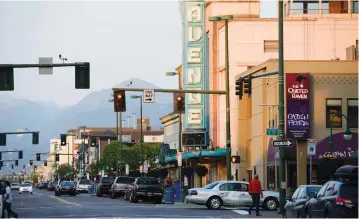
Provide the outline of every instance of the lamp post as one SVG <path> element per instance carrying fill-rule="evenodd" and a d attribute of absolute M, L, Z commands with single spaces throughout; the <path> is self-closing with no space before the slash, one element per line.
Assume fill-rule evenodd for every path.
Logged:
<path fill-rule="evenodd" d="M 178 150 L 181 154 L 182 152 L 182 143 L 181 145 L 182 137 L 182 114 L 180 113 L 178 113 L 178 124 L 179 128 L 178 135 Z M 178 87 L 181 91 L 182 87 L 182 73 L 180 72 L 166 72 L 166 76 L 174 76 L 178 75 Z M 182 164 L 179 168 L 179 182 L 182 188 Z M 183 195 L 182 191 L 181 194 L 181 200 L 183 196 Z"/>
<path fill-rule="evenodd" d="M 344 117 L 346 121 L 346 127 L 344 132 L 344 136 L 343 136 L 345 140 L 351 140 L 352 138 L 352 134 L 349 127 L 348 120 L 347 116 L 341 113 L 336 113 L 338 114 L 333 115 L 330 120 L 330 132 L 329 147 L 329 151 L 331 155 L 333 152 L 333 144 L 334 146 L 333 138 L 332 127 L 332 123 L 334 118 L 339 117 L 341 118 Z"/>
<path fill-rule="evenodd" d="M 132 95 L 131 98 L 134 99 L 139 99 L 140 101 L 140 133 L 141 139 L 140 143 L 141 155 L 141 165 L 144 165 L 143 154 L 143 126 L 142 128 L 143 122 L 143 114 L 142 99 L 142 95 Z M 141 177 L 143 174 L 144 173 L 141 173 Z"/>
<path fill-rule="evenodd" d="M 229 84 L 229 52 L 228 37 L 229 39 L 228 32 L 228 24 L 229 20 L 233 20 L 233 16 L 231 15 L 226 15 L 222 16 L 217 16 L 209 17 L 209 21 L 217 22 L 218 21 L 224 20 L 225 24 L 225 61 L 226 73 L 225 77 L 226 91 L 226 147 L 227 151 L 226 155 L 227 171 L 227 180 L 232 180 L 231 167 L 231 145 L 230 124 L 230 105 Z"/>
<path fill-rule="evenodd" d="M 116 112 L 116 138 L 118 143 L 120 143 L 120 157 L 122 154 L 122 135 L 122 112 Z M 121 175 L 121 172 L 118 167 L 117 152 L 117 143 L 115 146 L 115 163 L 116 175 Z M 109 99 L 108 102 L 114 102 L 114 99 Z M 119 121 L 121 121 L 120 124 L 119 126 Z"/>

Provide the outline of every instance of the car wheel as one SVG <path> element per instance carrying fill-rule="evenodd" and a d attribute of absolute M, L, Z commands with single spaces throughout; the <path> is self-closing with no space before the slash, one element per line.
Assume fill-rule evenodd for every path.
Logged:
<path fill-rule="evenodd" d="M 222 200 L 218 197 L 211 197 L 208 201 L 208 206 L 206 206 L 210 208 L 208 209 L 213 209 L 217 210 L 221 208 L 222 204 Z"/>
<path fill-rule="evenodd" d="M 58 196 L 61 196 L 61 193 L 58 193 Z"/>
<path fill-rule="evenodd" d="M 76 193 L 74 193 L 73 196 L 76 196 Z"/>
<path fill-rule="evenodd" d="M 113 192 L 112 191 L 110 196 L 112 199 L 116 199 L 116 194 Z"/>
<path fill-rule="evenodd" d="M 277 209 L 278 205 L 278 201 L 274 198 L 270 197 L 270 198 L 265 199 L 264 204 L 264 208 L 266 208 L 268 210 L 273 211 Z"/>
<path fill-rule="evenodd" d="M 157 204 L 162 204 L 162 198 L 158 198 L 154 200 L 154 203 Z"/>
<path fill-rule="evenodd" d="M 20 191 L 19 194 L 22 194 Z"/>
<path fill-rule="evenodd" d="M 133 193 L 131 193 L 130 198 L 130 202 L 133 203 L 137 203 L 138 201 L 135 197 Z"/>
<path fill-rule="evenodd" d="M 33 194 L 33 192 L 30 192 L 30 194 Z"/>
<path fill-rule="evenodd" d="M 98 197 L 102 197 L 104 195 L 101 193 L 96 193 L 97 198 Z"/>

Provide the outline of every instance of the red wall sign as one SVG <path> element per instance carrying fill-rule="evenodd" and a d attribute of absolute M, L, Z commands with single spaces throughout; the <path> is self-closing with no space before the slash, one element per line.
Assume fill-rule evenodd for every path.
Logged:
<path fill-rule="evenodd" d="M 302 73 L 304 74 L 298 73 L 290 73 L 286 74 L 286 86 L 287 100 L 309 100 L 309 93 L 310 79 L 310 75 L 307 73 Z"/>

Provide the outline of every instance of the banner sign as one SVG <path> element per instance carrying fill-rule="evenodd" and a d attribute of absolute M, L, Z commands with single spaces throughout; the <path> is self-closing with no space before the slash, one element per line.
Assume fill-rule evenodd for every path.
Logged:
<path fill-rule="evenodd" d="M 286 124 L 287 122 L 286 130 L 287 138 L 292 139 L 308 139 L 310 136 L 310 117 L 309 104 L 310 96 L 309 98 L 310 75 L 308 74 L 292 73 L 294 74 L 286 74 L 287 111 L 286 117 Z"/>
<path fill-rule="evenodd" d="M 310 75 L 308 74 L 300 74 L 294 73 L 296 74 L 286 74 L 287 100 L 309 100 L 309 95 Z"/>

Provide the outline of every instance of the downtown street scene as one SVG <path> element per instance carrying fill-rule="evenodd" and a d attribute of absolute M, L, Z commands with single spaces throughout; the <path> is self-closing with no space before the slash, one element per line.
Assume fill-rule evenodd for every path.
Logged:
<path fill-rule="evenodd" d="M 358 0 L 210 0 L 120 1 L 42 1 L 34 2 L 0 1 L 0 206 L 2 218 L 276 218 L 312 217 L 317 218 L 358 218 Z"/>

